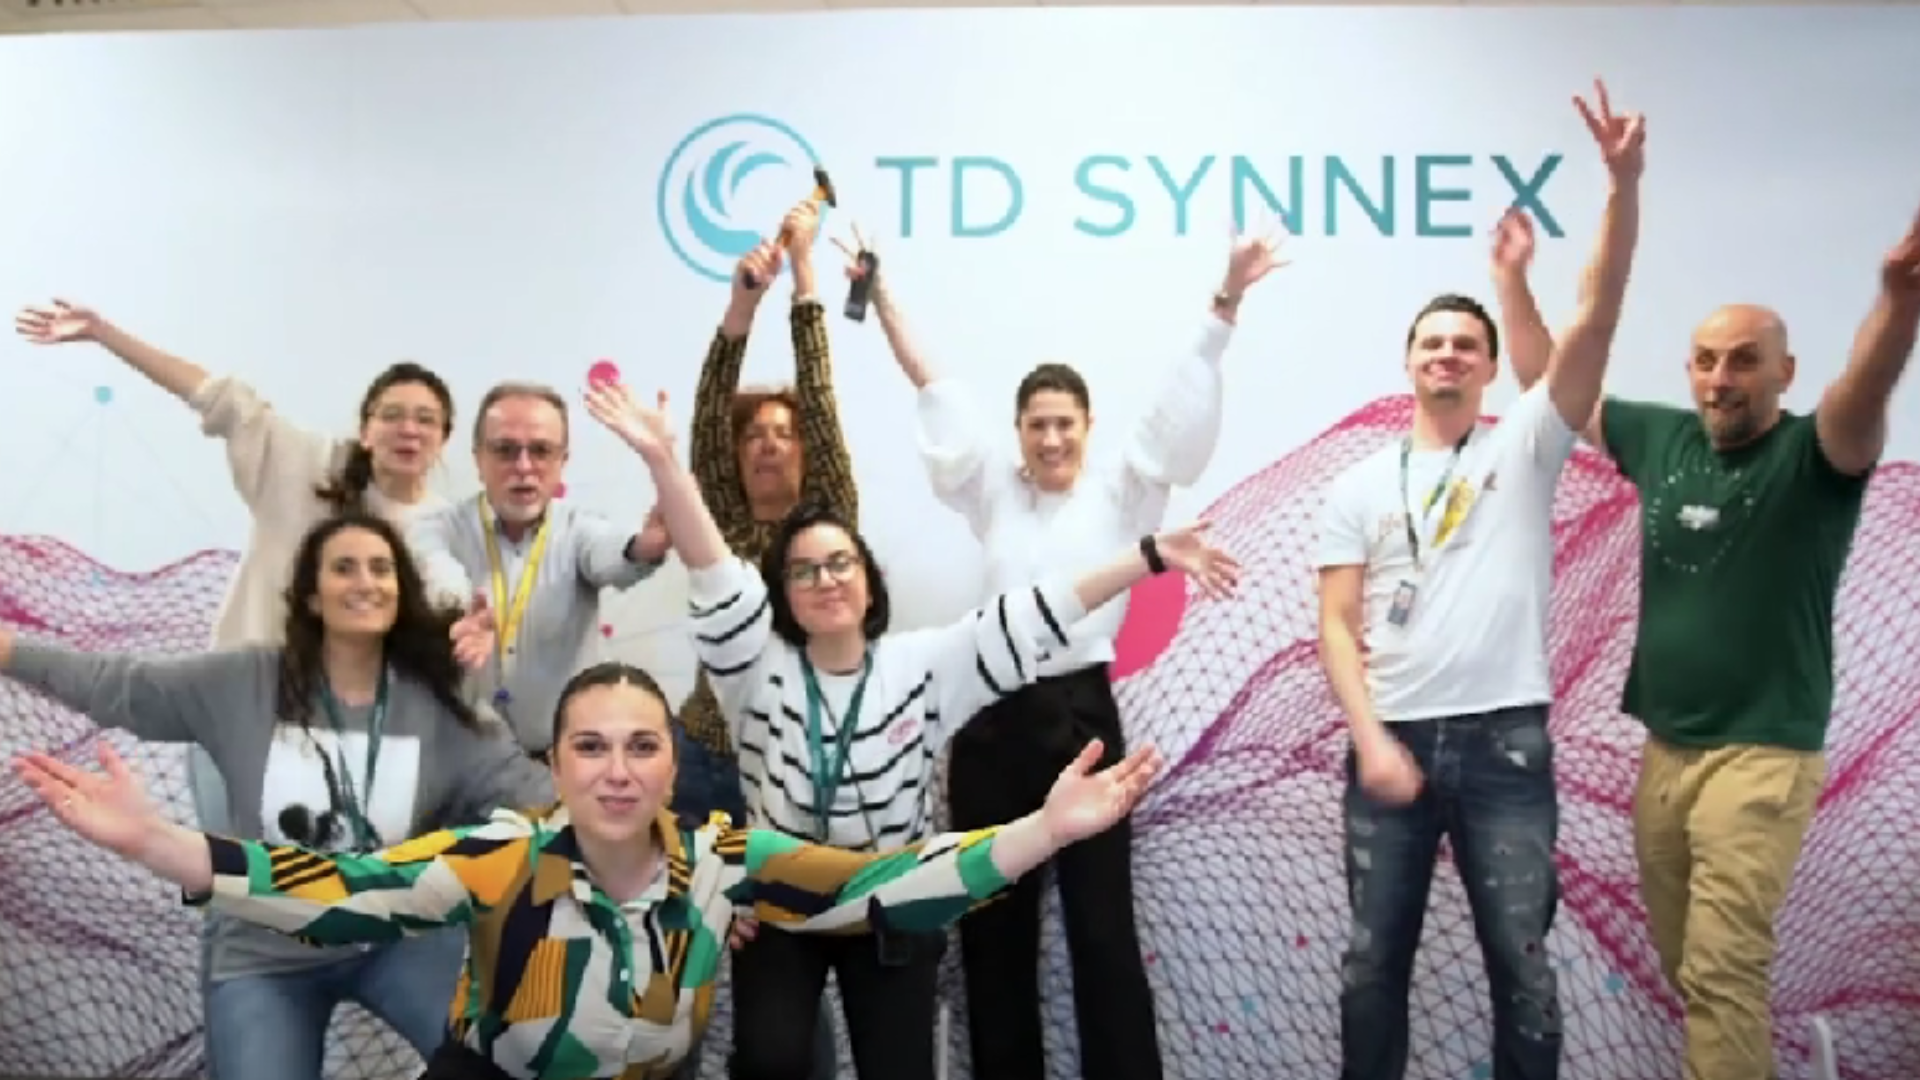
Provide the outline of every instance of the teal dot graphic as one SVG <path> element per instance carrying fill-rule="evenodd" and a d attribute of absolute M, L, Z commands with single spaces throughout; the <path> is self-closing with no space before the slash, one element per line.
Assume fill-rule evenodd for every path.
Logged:
<path fill-rule="evenodd" d="M 96 402 L 103 405 L 110 404 L 113 398 L 113 389 L 109 386 L 101 385 L 95 387 L 93 393 Z"/>

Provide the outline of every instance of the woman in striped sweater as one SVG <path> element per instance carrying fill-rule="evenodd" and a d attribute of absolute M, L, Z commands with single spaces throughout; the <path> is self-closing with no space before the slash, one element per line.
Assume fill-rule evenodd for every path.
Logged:
<path fill-rule="evenodd" d="M 586 408 L 647 461 L 675 548 L 690 575 L 695 644 L 739 754 L 749 823 L 842 849 L 877 850 L 911 843 L 931 834 L 929 791 L 936 755 L 952 732 L 1004 694 L 1031 681 L 1045 651 L 1069 646 L 1064 629 L 1152 572 L 1178 568 L 1207 594 L 1224 595 L 1237 581 L 1238 564 L 1200 539 L 1204 525 L 1144 537 L 1111 563 L 1075 579 L 1056 578 L 1013 589 L 950 626 L 889 633 L 887 587 L 867 543 L 830 510 L 804 508 L 782 525 L 757 569 L 731 554 L 691 475 L 677 462 L 664 409 L 642 407 L 615 385 L 590 390 Z M 814 938 L 763 934 L 734 958 L 736 1013 L 753 1017 L 752 1040 L 735 1040 L 734 1080 L 783 1080 L 804 1073 L 821 990 L 830 970 L 840 986 L 857 1072 L 865 1080 L 933 1080 L 936 967 L 945 938 L 928 934 L 917 939 L 881 934 Z"/>

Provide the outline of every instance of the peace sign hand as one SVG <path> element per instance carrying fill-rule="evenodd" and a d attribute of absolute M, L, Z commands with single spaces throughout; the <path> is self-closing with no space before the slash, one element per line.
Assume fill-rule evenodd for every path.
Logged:
<path fill-rule="evenodd" d="M 1575 96 L 1574 103 L 1600 148 L 1603 160 L 1617 181 L 1628 183 L 1637 181 L 1643 168 L 1644 117 L 1636 112 L 1614 114 L 1604 82 L 1595 79 L 1597 113 L 1584 98 Z"/>
<path fill-rule="evenodd" d="M 874 249 L 862 234 L 857 222 L 851 222 L 850 227 L 854 243 L 850 245 L 837 237 L 832 238 L 832 242 L 848 260 L 846 275 L 850 281 L 859 281 L 867 277 L 869 273 L 867 263 L 861 259 L 862 254 L 877 255 Z M 877 294 L 881 285 L 880 279 L 876 268 L 873 272 L 872 290 Z"/>
<path fill-rule="evenodd" d="M 668 396 L 664 390 L 658 391 L 656 407 L 649 408 L 638 403 L 622 383 L 601 383 L 588 388 L 585 397 L 585 405 L 590 415 L 650 462 L 673 455 L 674 434 L 667 413 Z"/>
<path fill-rule="evenodd" d="M 1211 527 L 1211 522 L 1200 521 L 1156 536 L 1154 540 L 1159 555 L 1169 568 L 1177 569 L 1193 580 L 1203 594 L 1212 599 L 1225 599 L 1237 586 L 1241 567 L 1237 560 L 1225 552 L 1205 542 L 1203 536 Z"/>

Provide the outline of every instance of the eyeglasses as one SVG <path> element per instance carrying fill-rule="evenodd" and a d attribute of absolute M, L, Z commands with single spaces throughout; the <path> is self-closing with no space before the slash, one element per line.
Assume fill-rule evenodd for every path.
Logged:
<path fill-rule="evenodd" d="M 555 461 L 564 448 L 560 445 L 544 441 L 525 443 L 505 439 L 487 441 L 483 449 L 494 459 L 503 464 L 516 463 L 524 453 L 537 465 L 546 465 Z"/>
<path fill-rule="evenodd" d="M 850 580 L 861 567 L 861 560 L 852 552 L 840 551 L 821 561 L 793 560 L 787 565 L 786 576 L 788 583 L 803 587 L 821 587 L 825 584 L 822 580 L 823 573 L 833 583 L 844 583 Z"/>
<path fill-rule="evenodd" d="M 385 424 L 398 425 L 411 418 L 418 427 L 438 429 L 444 427 L 444 419 L 439 411 L 429 407 L 410 409 L 402 405 L 388 405 L 376 411 L 373 415 L 374 419 Z"/>

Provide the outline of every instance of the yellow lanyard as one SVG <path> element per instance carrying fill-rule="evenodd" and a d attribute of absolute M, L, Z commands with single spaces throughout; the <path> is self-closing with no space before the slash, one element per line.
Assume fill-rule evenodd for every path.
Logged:
<path fill-rule="evenodd" d="M 497 622 L 496 642 L 498 655 L 504 668 L 506 655 L 514 645 L 528 605 L 549 535 L 551 507 L 543 518 L 537 530 L 510 601 L 507 592 L 505 571 L 496 533 L 496 523 L 483 495 L 478 501 L 480 517 L 490 567 L 493 603 Z"/>

